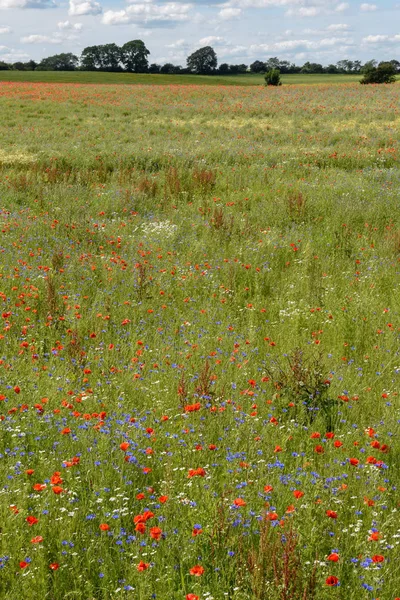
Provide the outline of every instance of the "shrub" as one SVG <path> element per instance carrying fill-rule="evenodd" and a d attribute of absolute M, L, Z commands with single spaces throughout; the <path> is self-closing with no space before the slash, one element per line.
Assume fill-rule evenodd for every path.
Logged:
<path fill-rule="evenodd" d="M 280 86 L 281 84 L 280 73 L 279 69 L 271 69 L 265 73 L 265 84 L 268 86 Z"/>
<path fill-rule="evenodd" d="M 363 79 L 359 82 L 362 84 L 371 84 L 394 83 L 396 80 L 395 72 L 395 67 L 390 62 L 384 62 L 386 63 L 381 63 L 376 67 L 371 66 L 365 73 Z"/>

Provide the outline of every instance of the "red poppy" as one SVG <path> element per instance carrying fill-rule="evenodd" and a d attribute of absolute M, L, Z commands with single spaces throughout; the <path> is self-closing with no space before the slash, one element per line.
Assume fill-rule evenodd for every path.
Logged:
<path fill-rule="evenodd" d="M 54 485 L 59 484 L 63 482 L 63 480 L 60 475 L 61 475 L 61 473 L 57 471 L 52 476 L 50 481 L 52 485 Z"/>
<path fill-rule="evenodd" d="M 357 466 L 359 464 L 359 460 L 355 458 L 350 458 L 349 461 L 352 466 Z"/>
<path fill-rule="evenodd" d="M 270 512 L 266 514 L 266 520 L 273 521 L 278 520 L 278 514 L 275 512 Z"/>
<path fill-rule="evenodd" d="M 304 496 L 304 492 L 303 492 L 299 490 L 294 490 L 293 492 L 293 496 L 297 499 L 299 499 L 303 497 Z"/>
<path fill-rule="evenodd" d="M 152 527 L 150 530 L 150 537 L 156 540 L 158 540 L 161 538 L 162 534 L 162 530 L 158 527 Z"/>
<path fill-rule="evenodd" d="M 267 485 L 265 486 L 264 487 L 264 492 L 269 493 L 269 492 L 273 491 L 273 486 Z"/>
<path fill-rule="evenodd" d="M 327 558 L 327 560 L 334 562 L 337 562 L 339 559 L 340 558 L 338 553 L 331 553 Z"/>
<path fill-rule="evenodd" d="M 375 563 L 379 563 L 384 562 L 385 559 L 384 556 L 380 555 L 375 555 L 373 556 L 372 557 L 372 561 Z"/>
<path fill-rule="evenodd" d="M 328 439 L 333 439 L 335 435 L 333 432 L 328 432 L 325 434 L 325 438 Z"/>
<path fill-rule="evenodd" d="M 29 563 L 25 561 L 21 561 L 20 560 L 19 565 L 21 569 L 25 569 L 29 564 Z"/>
<path fill-rule="evenodd" d="M 137 523 L 135 530 L 136 531 L 139 533 L 144 534 L 146 530 L 146 527 L 144 523 L 143 522 Z"/>
<path fill-rule="evenodd" d="M 61 494 L 64 491 L 63 488 L 57 485 L 55 485 L 52 487 L 52 491 L 57 495 Z"/>
<path fill-rule="evenodd" d="M 31 526 L 37 523 L 38 521 L 39 520 L 35 517 L 33 516 L 29 516 L 24 520 Z"/>
<path fill-rule="evenodd" d="M 38 492 L 43 491 L 45 488 L 46 490 L 46 484 L 43 484 L 37 483 L 33 485 L 33 489 Z"/>
<path fill-rule="evenodd" d="M 130 444 L 128 442 L 124 442 L 120 444 L 120 448 L 121 450 L 126 451 L 130 446 Z"/>
<path fill-rule="evenodd" d="M 335 440 L 334 445 L 334 447 L 338 448 L 342 446 L 344 444 L 339 440 Z"/>
<path fill-rule="evenodd" d="M 165 496 L 160 496 L 159 499 L 158 499 L 161 504 L 163 504 L 168 501 L 168 496 L 163 495 Z"/>
<path fill-rule="evenodd" d="M 204 567 L 203 567 L 199 565 L 196 565 L 190 569 L 189 572 L 192 575 L 200 577 L 204 572 L 205 571 Z"/>
<path fill-rule="evenodd" d="M 31 543 L 34 544 L 41 543 L 43 541 L 43 537 L 39 535 L 40 536 L 37 536 L 31 539 Z"/>
<path fill-rule="evenodd" d="M 316 447 L 315 445 L 314 451 L 319 454 L 320 454 L 324 453 L 324 449 L 323 446 L 319 445 L 317 445 Z"/>
<path fill-rule="evenodd" d="M 194 469 L 189 469 L 188 476 L 188 478 L 191 478 L 197 476 L 204 477 L 206 474 L 206 472 L 202 467 Z"/>
<path fill-rule="evenodd" d="M 49 566 L 50 569 L 54 571 L 58 570 L 59 566 L 59 564 L 57 563 L 51 563 Z"/>
<path fill-rule="evenodd" d="M 336 511 L 331 510 L 327 510 L 326 513 L 327 516 L 333 519 L 336 519 L 338 515 Z"/>
<path fill-rule="evenodd" d="M 278 444 L 276 447 L 275 445 L 274 453 L 278 453 L 282 451 L 283 450 L 282 447 L 281 448 Z"/>
<path fill-rule="evenodd" d="M 31 475 L 35 472 L 34 469 L 28 469 L 24 472 L 29 476 Z"/>
<path fill-rule="evenodd" d="M 137 569 L 139 572 L 144 571 L 148 569 L 150 565 L 149 563 L 146 563 L 142 561 L 139 561 L 141 562 L 137 565 Z"/>
<path fill-rule="evenodd" d="M 188 595 L 187 593 L 185 600 L 199 600 L 199 596 L 195 595 L 197 594 L 190 593 Z"/>
<path fill-rule="evenodd" d="M 326 578 L 326 585 L 333 587 L 338 585 L 339 583 L 339 579 L 335 576 L 330 576 Z"/>
<path fill-rule="evenodd" d="M 233 503 L 234 503 L 235 506 L 246 506 L 246 502 L 241 498 L 236 498 Z"/>
<path fill-rule="evenodd" d="M 14 392 L 17 394 L 19 394 L 21 390 L 19 386 L 17 385 L 15 386 L 14 387 Z"/>
<path fill-rule="evenodd" d="M 104 523 L 103 523 L 99 525 L 99 529 L 103 531 L 107 531 L 110 530 L 110 526 L 108 524 Z"/>
<path fill-rule="evenodd" d="M 62 435 L 66 435 L 71 433 L 71 429 L 67 427 L 65 427 L 61 432 Z"/>

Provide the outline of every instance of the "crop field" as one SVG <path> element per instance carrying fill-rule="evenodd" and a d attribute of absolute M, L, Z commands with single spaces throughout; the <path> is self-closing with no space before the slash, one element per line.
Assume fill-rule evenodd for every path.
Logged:
<path fill-rule="evenodd" d="M 56 71 L 28 71 L 0 70 L 0 82 L 65 83 L 73 83 L 80 84 L 87 83 L 96 84 L 155 85 L 206 85 L 241 86 L 254 85 L 259 86 L 264 85 L 264 75 L 252 73 L 226 76 L 218 75 L 209 76 L 205 75 L 178 75 L 156 74 L 120 73 L 111 72 L 69 71 L 60 72 Z M 282 81 L 285 85 L 314 84 L 345 84 L 359 82 L 363 75 L 357 74 L 291 74 L 282 76 Z"/>
<path fill-rule="evenodd" d="M 0 597 L 5 600 L 131 600 L 394 600 L 400 596 L 400 412 L 399 408 L 400 344 L 399 86 L 328 85 L 265 87 L 47 84 L 10 82 L 0 84 L 0 231 Z"/>

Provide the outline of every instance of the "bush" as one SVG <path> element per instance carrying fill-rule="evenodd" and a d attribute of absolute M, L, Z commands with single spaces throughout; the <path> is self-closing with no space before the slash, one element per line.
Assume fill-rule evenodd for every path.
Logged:
<path fill-rule="evenodd" d="M 397 80 L 395 75 L 396 71 L 392 63 L 387 62 L 385 63 L 381 63 L 376 67 L 371 66 L 365 73 L 363 79 L 359 82 L 362 84 L 372 84 L 393 83 Z"/>
<path fill-rule="evenodd" d="M 279 86 L 281 85 L 280 72 L 278 69 L 271 69 L 265 73 L 265 84 L 268 86 Z"/>

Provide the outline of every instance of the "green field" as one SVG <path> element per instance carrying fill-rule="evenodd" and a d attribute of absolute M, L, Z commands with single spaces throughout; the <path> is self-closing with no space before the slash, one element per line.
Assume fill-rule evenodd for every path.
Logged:
<path fill-rule="evenodd" d="M 399 168 L 400 86 L 324 85 L 286 85 L 273 89 L 260 86 L 84 85 L 84 77 L 150 82 L 150 76 L 71 73 L 78 85 L 54 84 L 55 73 L 32 73 L 35 82 L 3 82 L 0 89 L 0 600 L 394 600 L 400 597 L 400 404 L 400 253 Z"/>
<path fill-rule="evenodd" d="M 81 83 L 104 84 L 177 85 L 264 85 L 263 75 L 250 74 L 234 76 L 218 76 L 143 74 L 121 73 L 89 72 L 20 71 L 0 71 L 0 81 L 36 82 L 53 83 Z M 296 74 L 294 75 L 282 75 L 283 84 L 331 84 L 359 82 L 361 75 L 331 75 L 327 74 L 317 75 L 310 75 Z"/>

